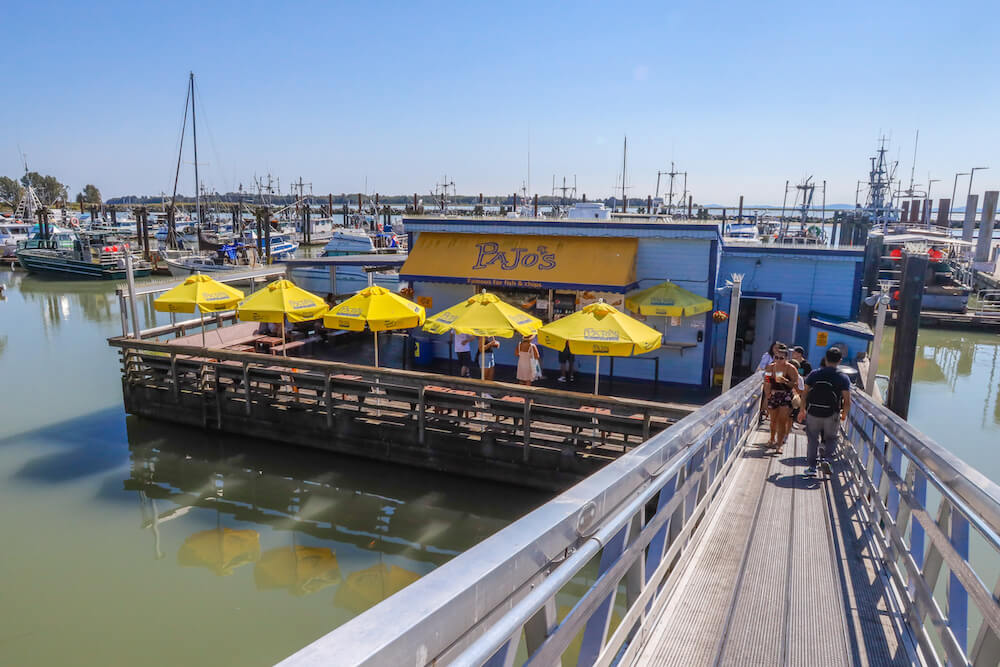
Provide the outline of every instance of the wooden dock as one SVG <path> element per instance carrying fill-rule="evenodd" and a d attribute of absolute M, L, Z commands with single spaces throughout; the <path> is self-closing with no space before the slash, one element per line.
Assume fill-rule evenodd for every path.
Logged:
<path fill-rule="evenodd" d="M 550 490 L 559 490 L 570 486 L 690 413 L 696 406 L 592 395 L 541 388 L 341 363 L 115 337 L 108 342 L 121 350 L 122 385 L 126 410 L 131 414 L 224 432 Z"/>
<path fill-rule="evenodd" d="M 1000 331 L 1000 313 L 934 311 L 922 310 L 920 314 L 920 326 L 931 328 L 943 328 L 994 331 Z M 891 309 L 888 313 L 888 321 L 895 325 L 899 312 Z"/>

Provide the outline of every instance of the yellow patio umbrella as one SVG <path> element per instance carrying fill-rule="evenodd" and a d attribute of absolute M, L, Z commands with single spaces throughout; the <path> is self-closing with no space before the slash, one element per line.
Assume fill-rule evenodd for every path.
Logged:
<path fill-rule="evenodd" d="M 351 573 L 339 587 L 335 596 L 335 603 L 342 607 L 357 612 L 363 611 L 404 588 L 420 578 L 419 574 L 398 566 L 379 563 L 373 566 Z"/>
<path fill-rule="evenodd" d="M 375 349 L 375 366 L 379 367 L 378 352 L 378 331 L 410 328 L 422 325 L 426 317 L 423 307 L 376 284 L 363 289 L 343 302 L 330 309 L 323 317 L 324 326 L 331 328 L 355 331 L 363 331 L 366 325 L 373 332 Z"/>
<path fill-rule="evenodd" d="M 306 595 L 341 582 L 340 569 L 334 552 L 328 548 L 303 546 L 299 545 L 275 548 L 263 553 L 254 568 L 254 577 L 257 588 L 262 590 L 280 588 L 287 588 L 293 595 Z"/>
<path fill-rule="evenodd" d="M 282 344 L 285 342 L 284 322 L 286 318 L 291 322 L 302 322 L 317 319 L 326 312 L 327 306 L 323 299 L 297 286 L 289 280 L 279 279 L 250 295 L 236 310 L 240 320 L 282 324 Z"/>
<path fill-rule="evenodd" d="M 503 301 L 493 294 L 483 291 L 427 319 L 422 329 L 435 334 L 442 334 L 450 331 L 480 337 L 480 352 L 482 356 L 482 337 L 491 336 L 510 338 L 515 332 L 524 335 L 534 334 L 542 324 L 541 320 Z M 481 363 L 481 377 L 485 379 L 485 369 Z"/>
<path fill-rule="evenodd" d="M 600 301 L 546 325 L 537 331 L 541 345 L 562 351 L 568 343 L 571 353 L 591 355 L 596 356 L 595 387 L 594 394 L 598 394 L 600 356 L 630 356 L 651 351 L 660 347 L 662 339 L 660 332 Z"/>
<path fill-rule="evenodd" d="M 178 564 L 185 566 L 203 566 L 212 569 L 218 576 L 229 576 L 236 567 L 258 560 L 260 553 L 260 537 L 257 531 L 249 529 L 216 528 L 195 533 L 185 540 L 178 553 Z"/>
<path fill-rule="evenodd" d="M 205 348 L 205 333 L 203 317 L 204 312 L 217 312 L 232 309 L 244 298 L 244 292 L 219 282 L 206 275 L 199 274 L 190 276 L 178 285 L 159 296 L 154 302 L 154 309 L 159 312 L 182 313 L 193 313 L 197 307 L 200 314 L 203 344 Z"/>
<path fill-rule="evenodd" d="M 681 317 L 696 315 L 711 311 L 714 303 L 709 299 L 697 295 L 671 282 L 664 282 L 657 285 L 637 291 L 627 295 L 625 302 L 626 307 L 633 312 L 648 316 L 658 316 Z"/>

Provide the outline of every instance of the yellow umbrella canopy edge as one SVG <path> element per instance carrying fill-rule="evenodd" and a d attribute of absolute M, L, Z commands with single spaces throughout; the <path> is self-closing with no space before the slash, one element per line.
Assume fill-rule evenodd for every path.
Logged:
<path fill-rule="evenodd" d="M 343 329 L 354 331 L 363 331 L 366 324 L 372 332 L 410 328 L 424 324 L 426 317 L 424 308 L 400 295 L 376 285 L 365 288 L 332 309 L 324 315 L 324 325 L 330 328 Z"/>
<path fill-rule="evenodd" d="M 495 336 L 510 338 L 515 333 L 526 335 L 534 334 L 542 325 L 541 320 L 500 299 L 496 295 L 484 291 L 428 318 L 423 328 L 430 333 L 441 334 L 451 331 L 476 336 Z"/>
<path fill-rule="evenodd" d="M 285 318 L 294 323 L 318 319 L 328 308 L 322 298 L 297 286 L 284 278 L 273 282 L 249 296 L 237 309 L 239 319 L 246 321 L 254 321 L 272 323 L 281 323 Z"/>
<path fill-rule="evenodd" d="M 567 343 L 573 354 L 609 356 L 630 356 L 655 350 L 660 347 L 662 339 L 660 332 L 603 303 L 595 303 L 544 326 L 538 332 L 540 344 L 558 350 L 564 349 Z"/>
<path fill-rule="evenodd" d="M 626 296 L 625 306 L 633 312 L 648 316 L 667 316 L 676 317 L 691 316 L 711 311 L 714 306 L 713 302 L 709 299 L 702 297 L 671 282 L 665 282 L 632 293 Z"/>
<path fill-rule="evenodd" d="M 203 312 L 215 312 L 234 308 L 244 297 L 244 292 L 217 281 L 206 275 L 199 274 L 187 277 L 184 282 L 163 293 L 154 300 L 154 309 L 159 312 L 170 312 L 193 313 L 197 307 Z"/>

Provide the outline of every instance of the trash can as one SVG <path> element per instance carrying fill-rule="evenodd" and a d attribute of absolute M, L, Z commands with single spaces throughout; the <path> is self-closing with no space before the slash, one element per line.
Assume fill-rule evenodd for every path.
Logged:
<path fill-rule="evenodd" d="M 413 360 L 414 366 L 426 367 L 432 363 L 433 357 L 432 340 L 430 335 L 422 332 L 418 332 L 413 334 L 411 339 L 413 347 Z"/>

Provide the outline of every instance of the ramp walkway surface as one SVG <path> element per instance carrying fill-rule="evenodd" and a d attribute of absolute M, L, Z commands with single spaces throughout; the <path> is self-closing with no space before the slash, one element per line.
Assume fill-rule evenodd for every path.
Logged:
<path fill-rule="evenodd" d="M 806 477 L 806 436 L 797 425 L 780 454 L 767 448 L 766 424 L 745 448 L 720 499 L 678 564 L 678 569 L 645 629 L 645 641 L 632 664 L 638 665 L 910 665 L 917 661 L 901 614 L 894 610 L 885 593 L 886 577 L 869 546 L 869 529 L 858 510 L 865 501 L 847 481 L 845 464 L 835 459 L 830 476 Z"/>

